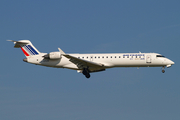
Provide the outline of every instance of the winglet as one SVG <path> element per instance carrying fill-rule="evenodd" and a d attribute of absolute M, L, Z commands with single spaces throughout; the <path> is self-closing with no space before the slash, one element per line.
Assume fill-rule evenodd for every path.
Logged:
<path fill-rule="evenodd" d="M 66 55 L 65 54 L 59 47 L 58 49 L 62 55 Z"/>

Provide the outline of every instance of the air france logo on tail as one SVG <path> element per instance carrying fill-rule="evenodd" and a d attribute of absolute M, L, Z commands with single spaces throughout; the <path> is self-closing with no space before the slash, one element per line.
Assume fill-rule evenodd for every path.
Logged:
<path fill-rule="evenodd" d="M 23 45 L 21 46 L 20 46 L 23 52 L 26 56 L 36 55 L 40 54 L 30 45 Z"/>

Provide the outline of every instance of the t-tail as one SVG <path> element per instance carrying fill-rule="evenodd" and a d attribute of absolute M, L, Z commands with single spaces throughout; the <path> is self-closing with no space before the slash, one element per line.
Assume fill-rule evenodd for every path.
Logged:
<path fill-rule="evenodd" d="M 40 52 L 37 50 L 29 40 L 22 40 L 18 41 L 8 40 L 9 41 L 14 42 L 15 46 L 13 47 L 17 48 L 21 48 L 21 49 L 26 57 L 27 57 L 35 55 L 39 55 Z"/>

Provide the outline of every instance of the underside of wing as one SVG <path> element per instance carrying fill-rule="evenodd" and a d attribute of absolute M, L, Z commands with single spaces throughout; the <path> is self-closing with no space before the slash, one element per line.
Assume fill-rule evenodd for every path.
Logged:
<path fill-rule="evenodd" d="M 73 63 L 81 70 L 84 68 L 88 68 L 89 72 L 96 72 L 105 70 L 104 65 L 102 64 L 89 61 L 75 57 L 67 54 L 62 55 L 69 59 L 69 61 Z"/>

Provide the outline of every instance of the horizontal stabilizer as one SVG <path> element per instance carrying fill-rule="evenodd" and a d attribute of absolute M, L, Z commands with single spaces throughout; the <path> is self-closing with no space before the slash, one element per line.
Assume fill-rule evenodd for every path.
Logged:
<path fill-rule="evenodd" d="M 30 43 L 27 41 L 22 41 L 24 40 L 19 41 L 9 40 L 6 41 L 14 42 L 15 46 L 13 47 L 18 48 L 20 48 L 20 45 L 22 45 L 25 44 L 23 45 Z"/>

